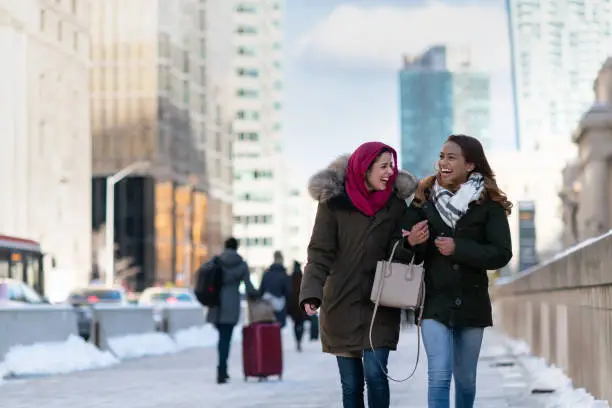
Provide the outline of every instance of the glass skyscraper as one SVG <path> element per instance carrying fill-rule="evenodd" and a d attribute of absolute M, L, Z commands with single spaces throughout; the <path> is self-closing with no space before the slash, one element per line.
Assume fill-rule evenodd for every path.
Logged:
<path fill-rule="evenodd" d="M 431 48 L 420 56 L 404 57 L 404 65 L 399 74 L 400 91 L 401 151 L 402 162 L 401 167 L 410 171 L 420 178 L 432 174 L 442 143 L 451 133 L 463 133 L 479 138 L 485 146 L 489 146 L 488 132 L 490 121 L 490 78 L 488 74 L 474 70 L 471 66 L 469 51 L 462 49 L 457 49 L 439 45 Z"/>
<path fill-rule="evenodd" d="M 581 116 L 593 102 L 593 83 L 599 70 L 612 50 L 612 0 L 506 0 L 512 59 L 517 135 L 517 146 L 521 149 L 539 149 L 544 143 L 554 147 L 561 141 L 569 141 L 571 133 Z"/>

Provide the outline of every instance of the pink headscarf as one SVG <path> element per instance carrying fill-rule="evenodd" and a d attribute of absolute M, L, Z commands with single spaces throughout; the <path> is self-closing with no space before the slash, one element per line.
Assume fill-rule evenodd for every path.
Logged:
<path fill-rule="evenodd" d="M 394 173 L 390 178 L 384 191 L 367 191 L 365 180 L 367 171 L 373 162 L 383 150 L 389 151 L 393 157 L 394 163 L 397 164 L 397 155 L 395 150 L 386 144 L 379 142 L 367 142 L 358 147 L 350 157 L 346 171 L 345 184 L 345 188 L 348 196 L 357 209 L 367 216 L 373 216 L 382 208 L 386 205 L 392 193 L 395 181 L 398 175 L 397 167 L 394 167 Z"/>

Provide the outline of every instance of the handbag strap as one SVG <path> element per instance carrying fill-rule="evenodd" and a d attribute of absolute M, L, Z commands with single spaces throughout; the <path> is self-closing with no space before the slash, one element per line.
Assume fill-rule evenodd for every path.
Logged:
<path fill-rule="evenodd" d="M 398 380 L 390 376 L 388 370 L 385 369 L 375 353 L 373 353 L 374 357 L 377 361 L 381 370 L 389 380 L 400 383 L 408 380 L 413 377 L 417 370 L 420 358 L 421 328 L 424 305 L 425 295 L 424 272 L 421 277 L 420 295 L 420 301 L 417 307 L 419 309 L 419 313 L 417 321 L 417 353 L 415 365 L 411 373 L 408 377 Z M 387 270 L 385 270 L 385 273 L 380 274 L 377 295 L 369 330 L 369 335 L 370 349 L 374 352 L 373 340 L 372 338 L 374 323 L 378 310 L 383 287 Z M 385 265 L 385 269 L 390 268 L 394 253 L 400 241 L 397 241 L 394 245 L 389 260 Z M 414 266 L 414 254 L 409 266 Z"/>

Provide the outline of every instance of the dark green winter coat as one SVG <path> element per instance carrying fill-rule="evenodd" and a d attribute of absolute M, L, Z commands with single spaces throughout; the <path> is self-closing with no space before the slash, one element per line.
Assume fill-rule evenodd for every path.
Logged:
<path fill-rule="evenodd" d="M 454 231 L 442 220 L 432 201 L 427 201 L 419 208 L 413 202 L 407 211 L 403 229 L 410 230 L 417 222 L 428 219 L 430 237 L 427 243 L 415 246 L 416 262 L 425 261 L 426 298 L 423 318 L 436 320 L 450 327 L 486 327 L 492 325 L 491 301 L 489 296 L 487 270 L 496 270 L 506 265 L 512 257 L 512 248 L 508 220 L 504 209 L 499 203 L 486 199 L 481 203 L 472 203 L 466 214 L 457 222 Z M 455 250 L 452 256 L 443 256 L 433 243 L 438 236 L 453 237 L 455 242 Z M 406 240 L 405 246 L 410 248 Z"/>
<path fill-rule="evenodd" d="M 311 178 L 309 185 L 310 194 L 319 204 L 308 252 L 308 259 L 301 285 L 300 302 L 320 304 L 320 323 L 323 351 L 335 354 L 351 353 L 370 349 L 368 333 L 373 311 L 373 304 L 370 299 L 377 261 L 388 258 L 394 240 L 401 239 L 401 224 L 408 208 L 405 201 L 416 189 L 417 181 L 410 173 L 401 172 L 396 180 L 394 192 L 386 205 L 371 218 L 356 209 L 346 194 L 344 188 L 344 179 L 348 156 L 335 160 L 329 168 L 318 173 Z M 373 338 L 374 347 L 395 349 L 399 338 L 400 310 L 380 307 L 375 322 Z M 396 254 L 396 258 L 409 261 L 412 254 L 402 247 Z"/>

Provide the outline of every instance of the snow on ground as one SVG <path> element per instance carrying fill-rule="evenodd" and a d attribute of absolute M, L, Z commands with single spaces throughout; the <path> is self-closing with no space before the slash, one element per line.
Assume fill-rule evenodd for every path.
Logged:
<path fill-rule="evenodd" d="M 5 356 L 4 360 L 0 367 L 0 377 L 59 374 L 98 368 L 109 367 L 119 362 L 111 353 L 101 351 L 91 344 L 76 336 L 71 336 L 64 342 L 42 343 L 25 346 L 20 345 L 12 347 Z"/>
<path fill-rule="evenodd" d="M 146 333 L 116 337 L 108 339 L 109 348 L 115 356 L 121 360 L 169 354 L 174 353 L 178 351 L 177 345 L 166 333 Z"/>
<path fill-rule="evenodd" d="M 37 375 L 47 375 L 60 374 L 91 369 L 108 367 L 119 363 L 120 361 L 144 357 L 170 354 L 189 349 L 216 346 L 218 335 L 216 330 L 210 323 L 202 326 L 189 328 L 178 332 L 173 339 L 165 333 L 150 333 L 117 337 L 109 339 L 109 345 L 110 351 L 101 351 L 93 345 L 76 336 L 70 336 L 65 342 L 49 343 L 42 343 L 25 346 L 20 345 L 12 347 L 0 363 L 0 385 L 4 377 L 19 377 Z M 242 331 L 241 326 L 237 326 L 234 332 L 233 342 L 240 342 L 242 338 Z"/>
<path fill-rule="evenodd" d="M 597 400 L 584 389 L 574 389 L 572 382 L 561 369 L 553 365 L 548 365 L 544 359 L 533 355 L 528 344 L 521 340 L 514 340 L 505 336 L 505 345 L 492 347 L 483 351 L 482 355 L 494 357 L 497 356 L 501 357 L 509 354 L 516 358 L 524 368 L 528 376 L 529 386 L 531 392 L 550 393 L 547 399 L 546 407 L 557 408 L 610 408 L 608 401 Z"/>
<path fill-rule="evenodd" d="M 178 331 L 173 337 L 179 351 L 194 348 L 217 346 L 218 334 L 214 326 L 210 324 L 207 324 L 202 326 L 197 326 Z M 235 329 L 232 338 L 232 342 L 237 342 L 242 340 L 242 326 L 238 325 Z"/>
<path fill-rule="evenodd" d="M 216 330 L 212 325 L 204 325 L 202 326 L 198 326 L 178 331 L 174 336 L 174 340 L 179 350 L 183 350 L 200 347 L 207 347 L 215 345 L 218 337 Z"/>

